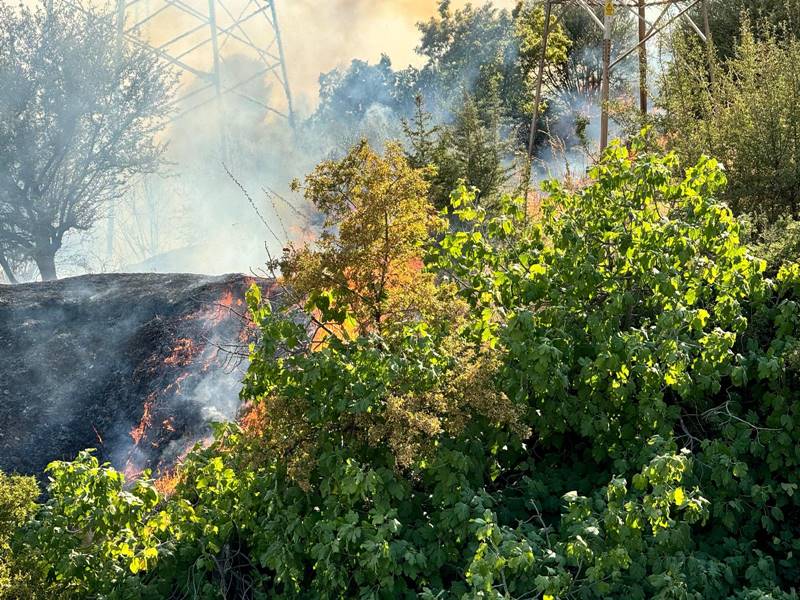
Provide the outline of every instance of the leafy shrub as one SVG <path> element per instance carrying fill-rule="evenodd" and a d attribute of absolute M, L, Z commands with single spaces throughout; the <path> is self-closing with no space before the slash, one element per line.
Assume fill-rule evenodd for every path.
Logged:
<path fill-rule="evenodd" d="M 760 220 L 773 221 L 781 215 L 798 215 L 800 210 L 800 171 L 798 160 L 800 153 L 800 109 L 796 100 L 800 92 L 797 64 L 800 59 L 800 41 L 792 37 L 781 39 L 769 30 L 757 29 L 758 37 L 752 32 L 750 22 L 744 21 L 734 55 L 723 63 L 715 64 L 713 79 L 709 77 L 704 51 L 690 43 L 678 43 L 676 50 L 676 61 L 663 82 L 661 100 L 666 112 L 665 127 L 670 144 L 683 156 L 694 162 L 702 152 L 717 157 L 726 167 L 731 182 L 722 195 L 736 213 L 752 213 Z"/>
<path fill-rule="evenodd" d="M 16 533 L 28 520 L 35 509 L 35 503 L 39 494 L 39 488 L 34 478 L 7 474 L 0 472 L 0 597 L 33 598 L 37 587 L 30 574 L 25 572 L 25 566 L 12 548 L 12 541 Z"/>
<path fill-rule="evenodd" d="M 109 598 L 693 598 L 793 598 L 798 568 L 798 437 L 800 366 L 800 264 L 783 265 L 772 280 L 765 276 L 765 262 L 750 255 L 730 210 L 715 200 L 726 180 L 717 162 L 706 158 L 682 172 L 675 156 L 650 154 L 638 138 L 629 149 L 613 144 L 579 191 L 550 182 L 541 221 L 528 220 L 522 201 L 506 197 L 489 213 L 464 186 L 452 194 L 454 230 L 426 241 L 428 272 L 410 271 L 430 288 L 429 304 L 440 303 L 457 289 L 465 304 L 431 326 L 422 306 L 389 320 L 357 318 L 365 305 L 352 281 L 322 278 L 302 294 L 329 332 L 321 344 L 293 307 L 274 312 L 254 287 L 247 301 L 264 338 L 253 353 L 242 396 L 253 408 L 240 425 L 220 426 L 213 444 L 188 456 L 173 496 L 160 500 L 147 480 L 125 487 L 120 475 L 87 454 L 50 468 L 49 500 L 28 524 L 20 548 L 57 594 Z M 325 260 L 347 275 L 352 245 L 332 226 L 324 246 L 305 248 L 292 276 L 302 281 Z M 381 306 L 406 288 L 388 286 L 377 299 Z M 417 254 L 402 244 L 401 263 Z"/>

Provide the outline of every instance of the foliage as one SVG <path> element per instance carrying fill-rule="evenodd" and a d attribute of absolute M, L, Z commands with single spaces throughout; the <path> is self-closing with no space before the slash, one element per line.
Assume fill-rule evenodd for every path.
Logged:
<path fill-rule="evenodd" d="M 652 154 L 641 137 L 627 147 L 612 144 L 580 190 L 550 182 L 539 222 L 527 217 L 522 200 L 504 196 L 490 210 L 463 184 L 451 196 L 451 231 L 428 226 L 423 173 L 408 166 L 398 146 L 379 156 L 362 143 L 343 160 L 323 163 L 303 188 L 328 219 L 319 245 L 289 252 L 287 275 L 330 333 L 321 344 L 294 304 L 275 310 L 252 288 L 247 303 L 263 337 L 253 348 L 242 395 L 251 410 L 239 425 L 219 426 L 213 445 L 188 456 L 173 496 L 160 500 L 146 480 L 123 487 L 122 476 L 83 453 L 76 462 L 51 465 L 49 499 L 29 522 L 17 548 L 57 594 L 114 598 L 536 598 L 567 599 L 614 598 L 794 598 L 800 547 L 798 401 L 800 378 L 800 264 L 785 264 L 769 279 L 764 260 L 750 255 L 732 212 L 717 200 L 726 180 L 717 162 L 705 157 L 683 170 L 675 155 Z M 404 297 L 412 309 L 375 319 L 374 309 L 410 291 L 400 283 L 375 294 L 369 277 L 419 256 L 425 243 L 427 271 L 412 271 L 427 292 Z M 448 313 L 429 310 L 455 289 L 466 305 Z M 415 224 L 392 212 L 395 204 L 415 211 Z"/>
<path fill-rule="evenodd" d="M 47 491 L 49 500 L 39 508 L 35 516 L 25 528 L 23 542 L 31 554 L 28 559 L 36 576 L 55 585 L 56 589 L 66 597 L 100 596 L 110 598 L 126 598 L 143 586 L 137 574 L 144 572 L 172 548 L 170 537 L 172 522 L 166 511 L 158 511 L 158 495 L 151 483 L 143 479 L 125 488 L 125 476 L 106 465 L 101 465 L 90 452 L 84 451 L 72 462 L 54 462 L 47 468 L 51 481 Z"/>
<path fill-rule="evenodd" d="M 572 452 L 581 447 L 582 458 L 613 465 L 614 473 L 629 469 L 643 437 L 672 435 L 697 453 L 695 476 L 709 503 L 709 524 L 666 561 L 657 562 L 659 572 L 637 571 L 649 584 L 636 592 L 629 581 L 609 595 L 631 597 L 690 593 L 705 598 L 724 598 L 748 583 L 769 590 L 793 581 L 793 532 L 777 536 L 778 523 L 796 524 L 793 466 L 796 456 L 779 449 L 794 435 L 785 429 L 798 403 L 789 383 L 795 349 L 794 268 L 781 270 L 774 284 L 763 276 L 765 262 L 749 257 L 739 238 L 739 226 L 727 209 L 712 199 L 725 179 L 715 162 L 704 158 L 679 181 L 671 179 L 677 166 L 673 155 L 661 158 L 647 154 L 641 141 L 631 151 L 613 146 L 591 174 L 593 183 L 575 194 L 551 183 L 543 223 L 526 228 L 521 203 L 509 200 L 505 214 L 489 218 L 463 188 L 456 197 L 457 214 L 474 227 L 448 236 L 431 258 L 463 285 L 465 295 L 482 319 L 473 325 L 473 335 L 506 350 L 503 388 L 512 400 L 525 401 L 541 453 Z M 705 580 L 692 574 L 705 571 Z"/>
<path fill-rule="evenodd" d="M 164 147 L 155 135 L 168 119 L 173 79 L 155 54 L 129 44 L 118 45 L 114 20 L 96 9 L 82 8 L 66 1 L 40 3 L 34 8 L 4 4 L 0 9 L 0 200 L 0 251 L 11 249 L 36 263 L 43 279 L 56 278 L 54 258 L 69 231 L 88 231 L 111 202 L 119 198 L 131 176 L 157 170 Z"/>
<path fill-rule="evenodd" d="M 751 230 L 756 233 L 755 240 L 751 245 L 754 254 L 763 258 L 767 263 L 766 274 L 775 277 L 782 267 L 791 268 L 791 264 L 797 261 L 800 256 L 800 221 L 790 216 L 784 216 L 771 223 L 765 223 L 751 224 Z"/>
<path fill-rule="evenodd" d="M 39 488 L 34 478 L 15 475 L 10 475 L 0 472 L 0 597 L 32 598 L 35 587 L 31 574 L 26 572 L 25 566 L 13 550 L 11 543 L 15 534 L 30 518 L 35 509 L 35 502 L 39 493 Z"/>
<path fill-rule="evenodd" d="M 784 214 L 797 215 L 800 210 L 798 156 L 800 152 L 799 124 L 800 114 L 796 100 L 800 92 L 797 66 L 800 59 L 800 42 L 795 39 L 779 39 L 762 30 L 760 39 L 752 34 L 749 24 L 745 21 L 735 53 L 730 60 L 714 67 L 714 80 L 710 81 L 704 54 L 691 45 L 678 44 L 676 65 L 668 72 L 662 94 L 662 103 L 666 111 L 665 129 L 670 143 L 681 155 L 693 161 L 702 152 L 718 157 L 725 165 L 731 180 L 724 197 L 736 213 L 753 213 L 757 222 L 771 221 Z"/>
<path fill-rule="evenodd" d="M 346 70 L 337 68 L 320 76 L 319 107 L 304 126 L 312 131 L 325 131 L 327 135 L 333 138 L 337 146 L 348 146 L 359 141 L 352 136 L 366 137 L 374 144 L 391 137 L 394 133 L 392 127 L 396 127 L 394 113 L 403 114 L 407 109 L 410 91 L 407 73 L 393 71 L 389 57 L 383 54 L 381 58 L 374 66 L 363 60 L 353 60 Z M 393 115 L 388 123 L 381 117 L 387 112 Z"/>
<path fill-rule="evenodd" d="M 308 309 L 319 311 L 321 326 L 329 322 L 344 324 L 345 319 L 363 333 L 407 320 L 421 310 L 428 317 L 434 316 L 425 303 L 435 295 L 432 276 L 421 272 L 421 244 L 444 226 L 427 201 L 426 170 L 410 167 L 399 144 L 389 144 L 383 157 L 374 152 L 365 140 L 340 160 L 323 162 L 307 177 L 302 187 L 305 197 L 324 215 L 323 230 L 316 243 L 302 247 L 288 246 L 280 263 L 281 271 L 291 292 L 300 297 Z M 295 189 L 301 189 L 301 182 L 295 182 Z"/>
<path fill-rule="evenodd" d="M 431 203 L 439 209 L 449 206 L 450 192 L 461 182 L 475 189 L 482 200 L 491 200 L 505 190 L 514 169 L 514 161 L 509 158 L 513 152 L 513 145 L 504 139 L 502 134 L 503 128 L 499 105 L 496 101 L 488 106 L 480 106 L 475 98 L 465 95 L 462 106 L 458 111 L 452 124 L 446 127 L 430 126 L 430 114 L 424 112 L 420 98 L 412 126 L 404 122 L 404 128 L 411 149 L 407 154 L 410 164 L 430 167 L 425 176 L 429 183 L 429 196 Z"/>
<path fill-rule="evenodd" d="M 737 46 L 740 40 L 742 19 L 743 17 L 752 23 L 759 23 L 762 27 L 766 25 L 768 29 L 779 28 L 785 36 L 796 37 L 800 29 L 800 3 L 796 0 L 757 0 L 753 1 L 737 0 L 711 0 L 707 3 L 710 30 L 715 51 L 722 60 L 728 59 L 735 55 Z M 693 16 L 697 23 L 703 23 L 705 15 L 701 9 L 695 9 Z M 754 33 L 759 34 L 758 29 Z"/>

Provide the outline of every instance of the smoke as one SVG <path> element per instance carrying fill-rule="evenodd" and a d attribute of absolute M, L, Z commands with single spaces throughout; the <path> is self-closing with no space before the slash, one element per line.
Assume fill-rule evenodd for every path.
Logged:
<path fill-rule="evenodd" d="M 131 192 L 111 211 L 109 223 L 101 223 L 92 232 L 69 237 L 58 259 L 62 275 L 111 271 L 135 271 L 219 273 L 257 271 L 309 222 L 311 211 L 289 188 L 290 182 L 307 174 L 321 160 L 336 154 L 363 136 L 378 146 L 387 138 L 400 136 L 399 117 L 406 116 L 386 98 L 386 91 L 370 79 L 347 81 L 349 91 L 363 106 L 358 121 L 343 120 L 334 109 L 328 122 L 292 131 L 287 122 L 253 100 L 287 111 L 284 89 L 274 74 L 254 78 L 234 94 L 226 94 L 221 101 L 205 100 L 202 107 L 178 118 L 163 135 L 169 143 L 167 172 L 131 183 Z M 366 71 L 377 68 L 385 54 L 395 74 L 408 65 L 420 66 L 423 58 L 414 52 L 420 41 L 417 23 L 435 16 L 438 0 L 396 0 L 378 3 L 367 0 L 335 0 L 324 2 L 277 0 L 276 5 L 297 121 L 301 122 L 319 109 L 321 75 L 337 69 L 343 74 L 354 59 L 362 60 Z M 542 154 L 541 173 L 583 172 L 588 158 L 575 142 L 575 126 L 588 119 L 585 134 L 594 144 L 600 124 L 595 98 L 578 94 L 563 103 L 561 121 L 551 123 L 555 135 L 565 142 L 566 149 Z M 258 57 L 234 39 L 226 38 L 221 47 L 223 83 L 246 80 L 259 69 Z M 157 46 L 192 29 L 192 19 L 171 8 L 140 27 L 137 33 Z M 192 67 L 209 69 L 208 44 L 187 54 L 183 60 Z M 132 23 L 143 20 L 160 0 L 143 0 L 134 4 L 128 17 Z M 197 31 L 169 47 L 175 53 L 193 49 L 207 32 Z M 272 39 L 265 22 L 253 20 L 259 26 L 245 31 L 250 40 Z M 205 82 L 188 74 L 183 80 L 183 94 L 198 90 Z M 447 104 L 446 98 L 426 98 L 427 109 L 437 111 Z M 234 0 L 225 3 L 232 14 L 247 6 L 246 0 Z M 459 82 L 450 82 L 438 92 L 459 95 Z M 497 8 L 512 8 L 517 0 L 493 0 Z M 465 6 L 468 0 L 453 0 L 452 10 Z M 219 14 L 221 27 L 229 16 Z M 470 77 L 470 68 L 464 68 L 464 77 Z"/>
<path fill-rule="evenodd" d="M 283 112 L 287 109 L 284 91 L 278 79 L 270 74 L 252 80 L 235 94 L 226 94 L 220 102 L 212 101 L 176 120 L 164 134 L 169 143 L 167 173 L 133 182 L 131 193 L 111 211 L 110 222 L 87 234 L 68 239 L 59 259 L 63 275 L 107 271 L 174 271 L 215 274 L 258 270 L 270 256 L 278 255 L 294 231 L 303 230 L 310 216 L 307 205 L 289 190 L 291 180 L 302 177 L 333 152 L 364 137 L 377 144 L 400 133 L 398 116 L 366 87 L 362 90 L 366 107 L 361 125 L 342 131 L 335 123 L 304 132 L 293 132 L 287 122 L 250 100 L 259 99 Z M 310 115 L 319 105 L 320 74 L 345 67 L 355 58 L 375 63 L 385 54 L 397 65 L 419 64 L 420 58 L 414 51 L 420 39 L 416 24 L 433 16 L 438 6 L 437 0 L 401 0 L 377 3 L 364 0 L 337 0 L 325 3 L 276 1 L 276 6 L 296 113 L 299 122 Z M 191 17 L 170 8 L 137 28 L 136 33 L 152 45 L 161 46 L 193 29 Z M 259 68 L 258 56 L 234 39 L 222 38 L 223 83 L 247 80 Z M 206 33 L 198 31 L 167 47 L 174 54 L 188 53 L 181 60 L 193 68 L 209 69 L 208 44 L 192 51 Z M 158 3 L 143 1 L 129 9 L 128 22 L 144 21 Z M 205 84 L 189 75 L 184 77 L 181 95 L 192 93 Z M 252 28 L 239 34 L 255 40 L 271 37 L 271 31 Z M 233 14 L 246 7 L 246 1 L 226 3 Z M 220 27 L 227 27 L 226 14 L 217 14 Z M 495 5 L 512 7 L 514 0 L 501 0 Z M 451 5 L 455 9 L 468 3 L 460 0 Z M 249 192 L 252 202 L 242 193 L 239 184 Z M 263 29 L 269 25 L 254 19 Z M 227 176 L 226 167 L 238 181 Z"/>
<path fill-rule="evenodd" d="M 384 53 L 399 67 L 410 65 L 419 66 L 422 60 L 414 51 L 419 42 L 419 34 L 416 24 L 433 16 L 438 8 L 438 0 L 333 0 L 326 2 L 301 0 L 292 2 L 281 1 L 279 5 L 281 23 L 285 29 L 286 49 L 292 83 L 299 94 L 304 108 L 313 110 L 318 100 L 318 79 L 320 74 L 345 65 L 355 58 L 376 63 Z M 513 8 L 517 0 L 493 0 L 492 4 L 500 8 Z M 470 0 L 454 0 L 450 5 L 454 9 L 465 6 Z M 482 5 L 484 1 L 476 0 L 472 5 Z"/>

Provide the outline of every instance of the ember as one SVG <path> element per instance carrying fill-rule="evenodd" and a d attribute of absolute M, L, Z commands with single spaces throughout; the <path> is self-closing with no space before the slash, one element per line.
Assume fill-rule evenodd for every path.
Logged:
<path fill-rule="evenodd" d="M 155 399 L 155 393 L 152 393 L 147 399 L 144 404 L 143 413 L 138 425 L 131 430 L 131 437 L 136 445 L 138 446 L 146 431 L 150 427 L 152 420 L 152 410 Z"/>
<path fill-rule="evenodd" d="M 191 363 L 198 350 L 192 340 L 188 338 L 179 338 L 171 354 L 163 361 L 166 365 L 185 366 Z"/>
<path fill-rule="evenodd" d="M 25 473 L 40 473 L 52 459 L 71 459 L 83 448 L 96 447 L 101 459 L 110 461 L 132 478 L 150 467 L 156 475 L 167 472 L 195 443 L 208 435 L 210 422 L 234 419 L 239 411 L 238 391 L 246 359 L 246 346 L 257 332 L 245 318 L 244 292 L 255 280 L 269 296 L 270 282 L 242 276 L 211 277 L 188 275 L 122 274 L 72 278 L 41 284 L 0 286 L 0 395 L 0 431 L 14 431 L 15 435 L 0 438 L 0 469 Z"/>

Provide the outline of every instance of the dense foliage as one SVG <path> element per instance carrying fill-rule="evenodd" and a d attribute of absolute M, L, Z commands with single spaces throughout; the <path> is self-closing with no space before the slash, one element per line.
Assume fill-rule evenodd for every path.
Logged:
<path fill-rule="evenodd" d="M 213 445 L 189 454 L 172 495 L 162 497 L 148 480 L 130 482 L 88 453 L 50 466 L 47 500 L 34 507 L 28 487 L 10 493 L 8 522 L 23 523 L 2 550 L 15 597 L 112 598 L 794 598 L 798 568 L 798 378 L 800 374 L 800 264 L 788 262 L 769 278 L 765 261 L 750 255 L 732 212 L 716 199 L 726 180 L 717 162 L 704 157 L 684 171 L 673 154 L 653 154 L 639 137 L 629 147 L 613 144 L 579 190 L 550 181 L 541 215 L 531 219 L 522 200 L 506 196 L 488 208 L 464 185 L 452 193 L 447 231 L 428 206 L 425 171 L 406 165 L 399 147 L 381 156 L 362 144 L 340 161 L 326 162 L 307 178 L 302 189 L 326 217 L 326 234 L 314 245 L 289 248 L 283 259 L 289 281 L 296 285 L 291 306 L 272 308 L 254 287 L 247 300 L 263 339 L 253 350 L 242 394 L 251 409 L 239 425 L 219 426 Z"/>
<path fill-rule="evenodd" d="M 736 213 L 754 213 L 758 226 L 783 214 L 797 215 L 800 210 L 798 158 L 800 154 L 798 98 L 800 87 L 797 66 L 800 59 L 800 41 L 793 37 L 777 38 L 774 31 L 755 26 L 758 36 L 751 29 L 751 24 L 746 20 L 733 56 L 724 62 L 714 61 L 711 78 L 703 52 L 687 41 L 677 44 L 677 58 L 664 83 L 662 102 L 666 111 L 665 130 L 673 147 L 684 156 L 694 161 L 703 152 L 716 156 L 726 165 L 730 181 L 724 197 Z"/>
<path fill-rule="evenodd" d="M 751 21 L 766 25 L 768 29 L 779 28 L 784 35 L 796 36 L 800 29 L 800 3 L 796 0 L 708 0 L 703 6 L 694 9 L 696 23 L 703 23 L 707 12 L 709 26 L 714 47 L 719 56 L 724 59 L 730 58 L 735 53 L 737 44 L 741 34 L 741 22 L 743 15 Z"/>

